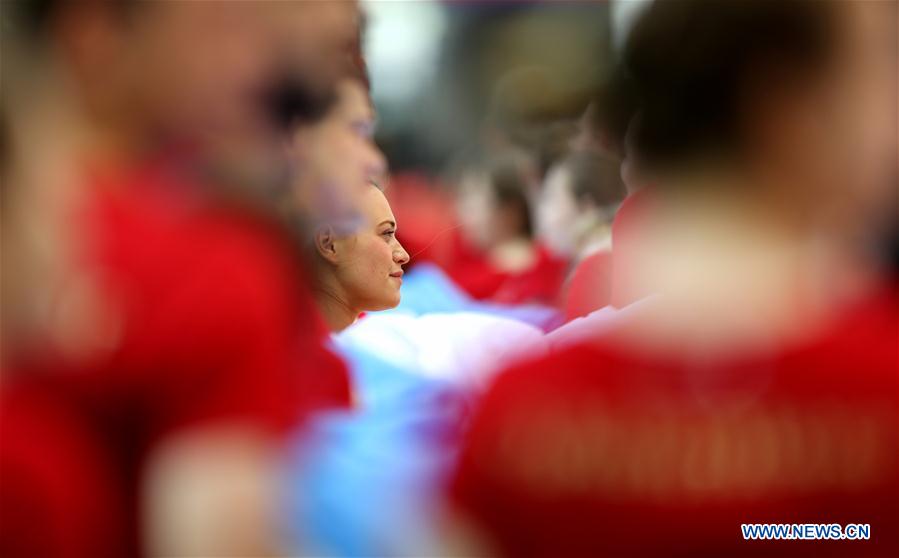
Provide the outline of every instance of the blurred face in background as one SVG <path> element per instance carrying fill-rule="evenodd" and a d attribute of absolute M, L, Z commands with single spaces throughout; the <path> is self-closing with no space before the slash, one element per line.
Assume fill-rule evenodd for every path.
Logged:
<path fill-rule="evenodd" d="M 626 195 L 624 184 L 620 178 L 620 163 L 617 158 L 598 151 L 582 151 L 573 153 L 553 166 L 547 175 L 535 211 L 537 234 L 541 241 L 555 253 L 564 256 L 576 256 L 583 251 L 596 249 L 607 244 L 610 224 L 618 206 Z"/>
<path fill-rule="evenodd" d="M 494 202 L 490 190 L 489 177 L 486 172 L 478 169 L 471 169 L 461 178 L 456 202 L 462 233 L 466 239 L 478 248 L 486 249 L 494 244 L 491 229 L 491 219 Z"/>
<path fill-rule="evenodd" d="M 501 200 L 490 182 L 490 178 L 475 170 L 465 178 L 460 186 L 459 197 L 457 203 L 458 211 L 463 234 L 468 241 L 481 250 L 490 250 L 508 241 L 525 239 L 529 237 L 526 227 L 528 207 L 522 196 L 512 200 Z"/>
<path fill-rule="evenodd" d="M 368 193 L 372 181 L 380 183 L 386 170 L 386 161 L 382 153 L 373 141 L 374 123 L 374 112 L 367 91 L 357 79 L 346 78 L 340 81 L 337 88 L 337 101 L 322 122 L 312 126 L 302 127 L 295 133 L 291 147 L 299 178 L 296 188 L 296 200 L 305 211 L 329 221 L 344 218 L 352 218 L 355 197 Z"/>
<path fill-rule="evenodd" d="M 531 237 L 531 210 L 529 197 L 537 186 L 535 165 L 531 157 L 518 149 L 500 154 L 485 164 L 472 166 L 461 175 L 457 195 L 456 208 L 463 236 L 474 246 L 483 250 L 489 250 L 509 241 L 529 241 Z"/>
<path fill-rule="evenodd" d="M 573 255 L 577 247 L 577 238 L 574 230 L 581 214 L 581 209 L 572 191 L 570 168 L 564 165 L 555 165 L 548 174 L 538 202 L 536 211 L 537 233 L 539 238 L 555 253 L 561 255 Z"/>

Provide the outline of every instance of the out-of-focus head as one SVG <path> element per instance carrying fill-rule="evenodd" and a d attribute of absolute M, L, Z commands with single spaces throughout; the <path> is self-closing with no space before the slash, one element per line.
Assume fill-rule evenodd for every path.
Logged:
<path fill-rule="evenodd" d="M 400 301 L 400 288 L 402 283 L 403 267 L 411 259 L 396 237 L 397 224 L 388 202 L 382 191 L 374 185 L 369 185 L 354 198 L 362 219 L 361 225 L 352 234 L 345 234 L 328 224 L 321 225 L 316 229 L 314 238 L 317 261 L 318 283 L 342 300 L 343 304 L 357 312 L 382 310 L 395 307 Z"/>
<path fill-rule="evenodd" d="M 273 97 L 284 128 L 292 132 L 295 127 L 315 123 L 325 113 L 334 97 L 335 84 L 349 75 L 354 76 L 360 72 L 360 65 L 364 66 L 361 56 L 362 15 L 357 0 L 342 0 L 321 2 L 273 2 L 273 14 L 276 19 L 278 57 L 281 64 L 283 95 Z"/>
<path fill-rule="evenodd" d="M 883 199 L 884 169 L 890 162 L 887 151 L 895 152 L 895 50 L 896 3 L 783 0 L 778 2 L 673 0 L 655 2 L 637 23 L 628 40 L 609 103 L 618 111 L 619 132 L 629 128 L 641 171 L 650 171 L 664 187 L 674 177 L 712 169 L 736 171 L 757 194 L 815 213 L 838 205 L 854 211 Z"/>
<path fill-rule="evenodd" d="M 530 198 L 534 193 L 537 173 L 534 162 L 522 153 L 515 151 L 499 156 L 486 164 L 469 169 L 462 177 L 459 188 L 458 209 L 463 234 L 476 246 L 482 249 L 490 249 L 504 242 L 517 239 L 531 239 L 533 232 Z"/>
<path fill-rule="evenodd" d="M 12 23 L 29 42 L 23 52 L 40 51 L 54 68 L 61 69 L 92 116 L 102 119 L 103 123 L 133 128 L 140 133 L 159 132 L 186 135 L 254 134 L 271 131 L 276 119 L 312 117 L 322 113 L 347 58 L 347 46 L 354 33 L 356 2 L 144 2 L 133 0 L 89 0 L 74 2 L 59 0 L 26 1 Z"/>
<path fill-rule="evenodd" d="M 3 53 L 3 111 L 8 118 L 8 157 L 4 164 L 4 257 L 16 264 L 3 267 L 4 321 L 16 322 L 15 327 L 40 332 L 48 318 L 43 293 L 52 292 L 72 273 L 70 211 L 79 206 L 85 166 L 131 164 L 158 147 L 192 145 L 193 162 L 218 172 L 215 177 L 239 178 L 232 183 L 256 185 L 274 175 L 279 185 L 284 175 L 285 154 L 279 150 L 284 126 L 314 119 L 325 111 L 338 74 L 344 74 L 356 32 L 358 6 L 355 2 L 191 1 L 91 0 L 19 0 L 0 3 L 0 49 Z M 82 324 L 88 312 L 80 312 L 76 323 Z M 79 334 L 92 328 L 80 327 Z"/>
<path fill-rule="evenodd" d="M 338 217 L 351 217 L 355 197 L 368 194 L 371 182 L 382 183 L 386 169 L 386 159 L 373 140 L 374 124 L 374 112 L 367 90 L 359 79 L 347 77 L 341 80 L 337 88 L 337 101 L 322 121 L 314 125 L 300 127 L 295 130 L 291 144 L 291 152 L 298 175 L 295 187 L 295 199 L 305 212 L 313 216 L 332 220 Z"/>
<path fill-rule="evenodd" d="M 616 158 L 593 151 L 585 151 L 572 154 L 553 167 L 547 175 L 536 209 L 537 236 L 551 249 L 561 255 L 575 255 L 582 236 L 595 226 L 609 224 L 615 211 L 625 195 L 625 189 L 620 174 L 620 163 Z"/>
<path fill-rule="evenodd" d="M 336 101 L 322 121 L 315 123 L 299 122 L 290 129 L 290 152 L 295 172 L 293 183 L 294 204 L 306 215 L 335 222 L 339 219 L 345 220 L 349 230 L 354 224 L 353 198 L 367 189 L 369 183 L 383 184 L 387 167 L 385 158 L 374 141 L 375 112 L 370 97 L 370 82 L 363 50 L 364 22 L 358 9 L 352 11 L 355 24 L 352 35 L 338 41 L 342 46 L 344 59 L 336 89 Z M 324 9 L 339 21 L 347 8 L 345 4 Z M 334 40 L 326 36 L 323 40 Z"/>

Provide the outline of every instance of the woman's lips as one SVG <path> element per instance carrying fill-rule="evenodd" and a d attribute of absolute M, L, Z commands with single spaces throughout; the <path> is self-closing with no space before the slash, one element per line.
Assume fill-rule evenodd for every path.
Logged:
<path fill-rule="evenodd" d="M 402 282 L 402 278 L 404 274 L 404 273 L 401 269 L 400 271 L 394 272 L 390 274 L 390 277 L 397 279 L 400 282 Z"/>

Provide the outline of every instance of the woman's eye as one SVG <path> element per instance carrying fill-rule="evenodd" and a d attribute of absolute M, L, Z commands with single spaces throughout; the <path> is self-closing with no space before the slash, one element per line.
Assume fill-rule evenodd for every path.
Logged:
<path fill-rule="evenodd" d="M 392 238 L 394 236 L 395 232 L 395 230 L 389 230 L 383 232 L 382 235 L 388 238 Z"/>

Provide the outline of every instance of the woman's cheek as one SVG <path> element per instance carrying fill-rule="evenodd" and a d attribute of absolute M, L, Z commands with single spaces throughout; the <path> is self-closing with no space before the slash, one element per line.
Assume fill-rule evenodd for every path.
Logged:
<path fill-rule="evenodd" d="M 379 278 L 389 276 L 391 256 L 389 248 L 380 237 L 367 240 L 362 247 L 366 260 L 365 271 L 366 269 L 366 280 L 371 284 L 377 284 Z"/>
<path fill-rule="evenodd" d="M 392 248 L 389 244 L 382 242 L 380 248 L 380 271 L 383 277 L 387 280 L 389 275 L 392 271 L 393 265 Z"/>
<path fill-rule="evenodd" d="M 389 275 L 399 266 L 396 266 L 393 261 L 393 248 L 392 244 L 382 243 L 381 249 L 382 253 L 381 259 L 382 263 L 381 275 L 383 283 L 390 294 L 391 299 L 395 296 L 395 292 L 397 287 L 397 281 Z"/>
<path fill-rule="evenodd" d="M 378 236 L 366 243 L 363 247 L 366 258 L 362 280 L 367 297 L 372 305 L 372 310 L 380 310 L 390 306 L 393 302 L 394 295 L 390 277 L 392 257 L 389 246 Z"/>

